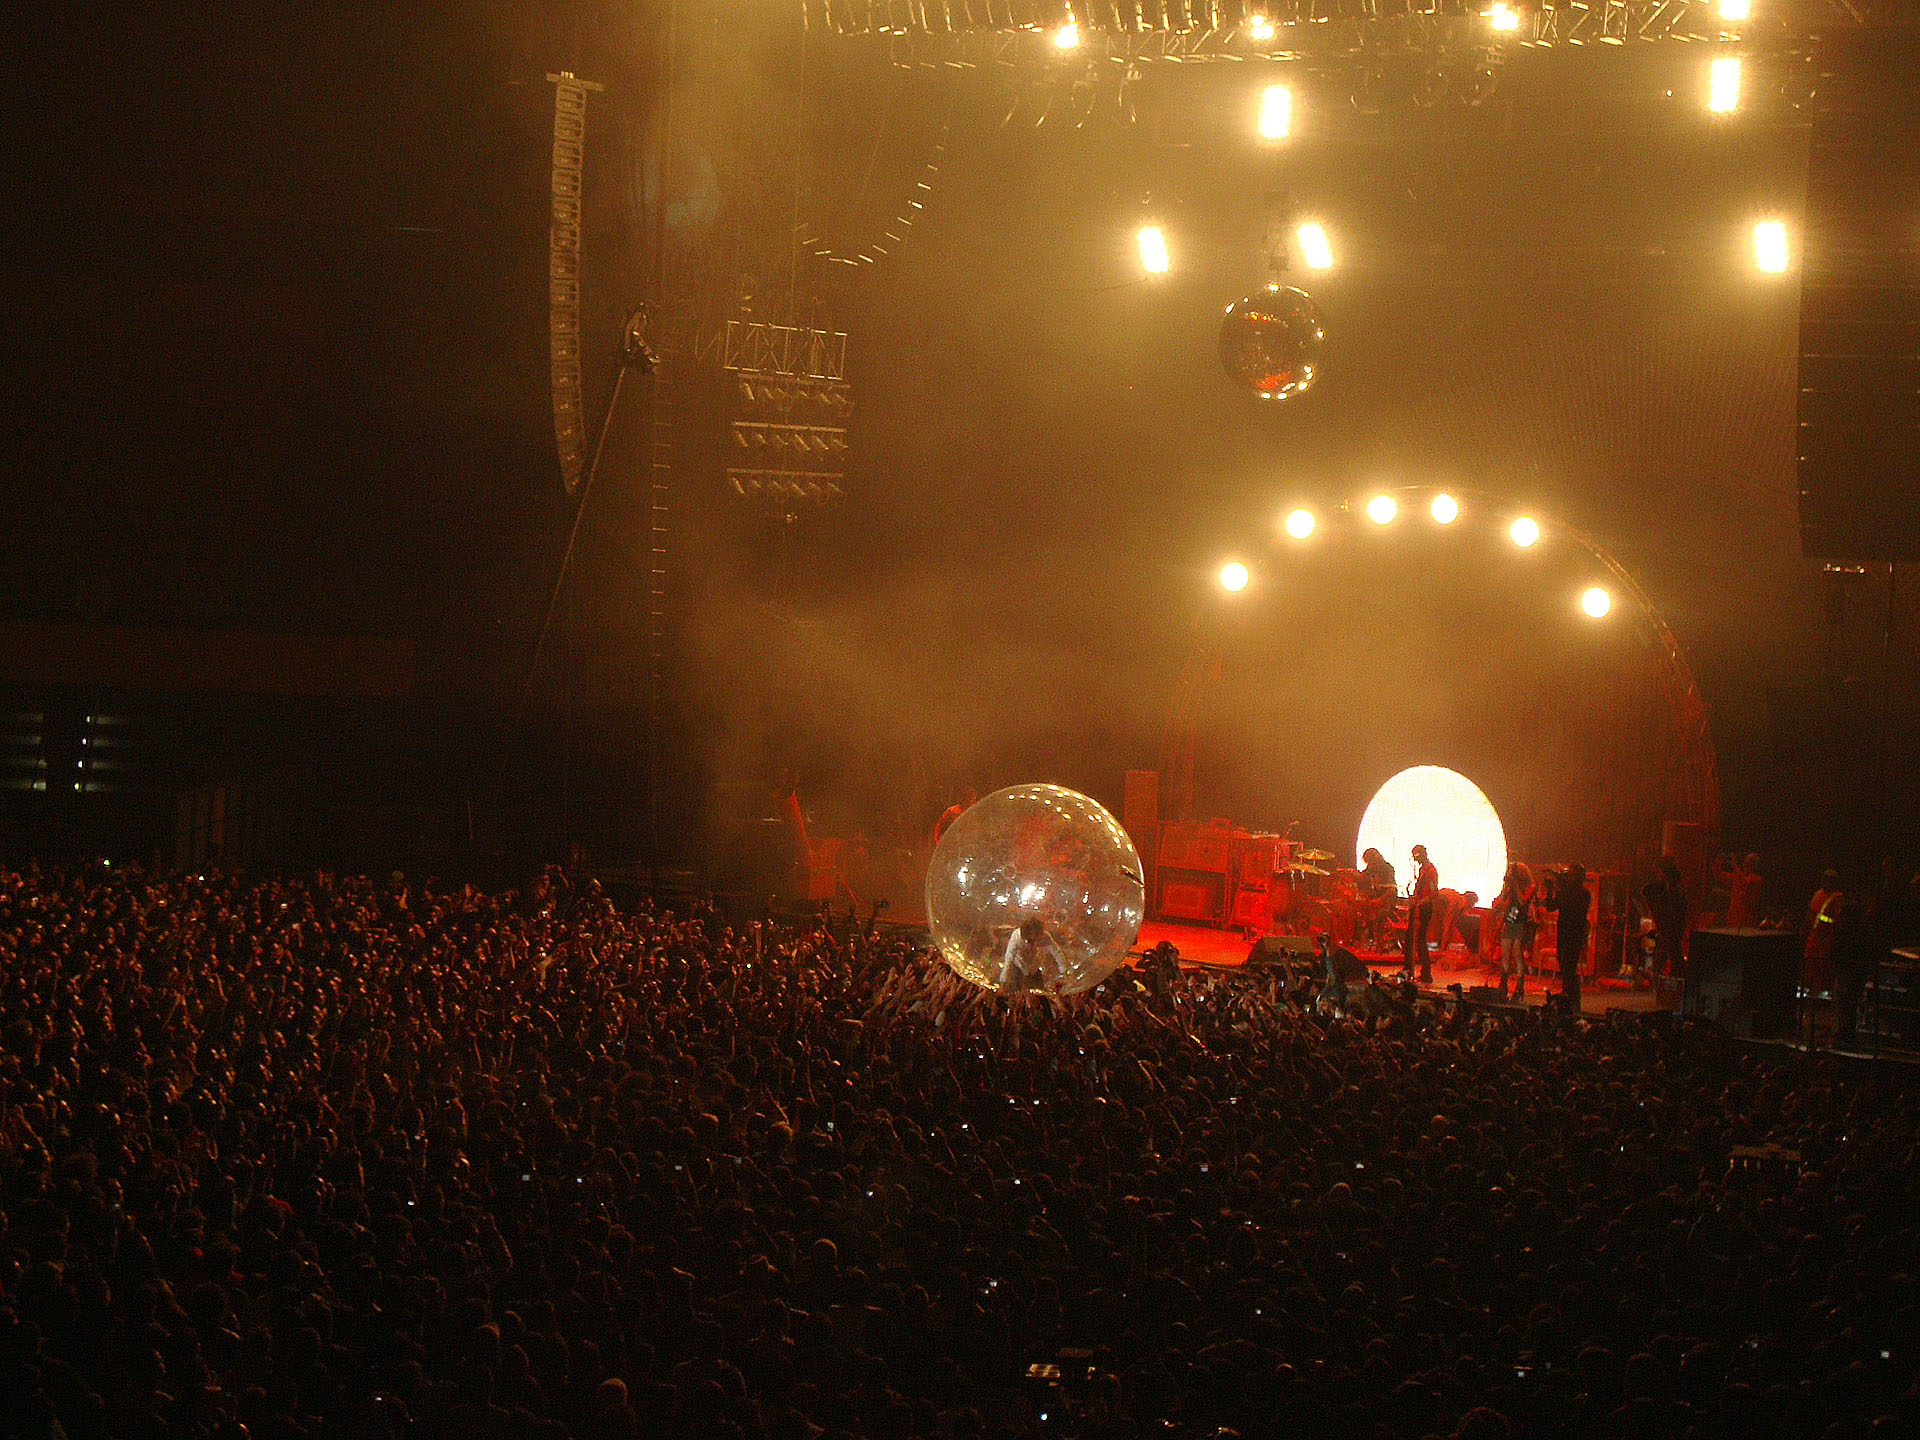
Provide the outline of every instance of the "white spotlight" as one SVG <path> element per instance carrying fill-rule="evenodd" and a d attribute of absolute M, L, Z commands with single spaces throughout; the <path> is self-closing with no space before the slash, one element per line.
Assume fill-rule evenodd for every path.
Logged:
<path fill-rule="evenodd" d="M 1273 22 L 1264 15 L 1255 13 L 1248 22 L 1248 37 L 1255 42 L 1268 42 L 1274 37 L 1275 29 Z"/>
<path fill-rule="evenodd" d="M 1332 266 L 1333 259 L 1328 238 L 1324 228 L 1318 221 L 1308 221 L 1298 226 L 1297 235 L 1305 264 L 1311 269 L 1326 270 Z"/>
<path fill-rule="evenodd" d="M 1528 548 L 1535 544 L 1540 537 L 1540 526 L 1532 517 L 1522 516 L 1514 521 L 1510 529 L 1510 535 L 1514 543 L 1521 548 Z"/>
<path fill-rule="evenodd" d="M 1435 521 L 1443 525 L 1450 524 L 1458 517 L 1459 507 L 1456 499 L 1447 493 L 1435 495 L 1430 504 L 1430 514 Z"/>
<path fill-rule="evenodd" d="M 1723 21 L 1744 21 L 1749 18 L 1751 11 L 1751 0 L 1719 0 L 1718 12 Z"/>
<path fill-rule="evenodd" d="M 1070 17 L 1054 30 L 1051 39 L 1054 47 L 1061 50 L 1069 50 L 1077 47 L 1080 42 L 1080 37 L 1076 21 Z"/>
<path fill-rule="evenodd" d="M 1580 605 L 1585 614 L 1594 619 L 1604 618 L 1610 611 L 1612 606 L 1612 597 L 1604 587 L 1592 586 L 1584 590 L 1580 597 Z"/>
<path fill-rule="evenodd" d="M 1781 274 L 1788 268 L 1789 258 L 1788 238 L 1785 222 L 1778 220 L 1765 220 L 1755 224 L 1752 235 L 1754 264 L 1762 273 Z"/>
<path fill-rule="evenodd" d="M 1509 32 L 1517 29 L 1520 21 L 1519 13 L 1509 5 L 1496 0 L 1489 14 L 1492 29 L 1496 31 Z"/>
<path fill-rule="evenodd" d="M 1168 273 L 1170 266 L 1170 257 L 1164 233 L 1159 226 L 1149 225 L 1141 228 L 1136 235 L 1141 266 L 1146 273 L 1155 275 Z"/>
<path fill-rule="evenodd" d="M 1439 870 L 1442 884 L 1455 890 L 1474 890 L 1483 897 L 1497 891 L 1507 862 L 1506 839 L 1500 819 L 1485 794 L 1465 776 L 1444 767 L 1423 764 L 1400 772 L 1385 782 L 1365 808 L 1355 846 L 1357 852 L 1376 847 L 1394 863 L 1405 865 L 1413 844 L 1422 844 Z"/>
<path fill-rule="evenodd" d="M 1311 535 L 1316 525 L 1316 518 L 1311 510 L 1304 508 L 1297 508 L 1287 515 L 1285 521 L 1285 529 L 1292 538 L 1304 539 Z"/>
<path fill-rule="evenodd" d="M 1290 135 L 1291 113 L 1291 91 L 1286 85 L 1269 85 L 1262 90 L 1258 118 L 1258 133 L 1264 139 L 1282 139 Z"/>
<path fill-rule="evenodd" d="M 1731 113 L 1738 107 L 1740 94 L 1742 65 L 1739 57 L 1722 56 L 1712 60 L 1709 67 L 1708 108 L 1711 113 Z"/>
<path fill-rule="evenodd" d="M 1244 589 L 1249 582 L 1250 573 L 1246 565 L 1237 561 L 1231 561 L 1222 566 L 1218 576 L 1220 586 L 1231 592 L 1237 592 Z"/>
<path fill-rule="evenodd" d="M 1397 504 L 1391 495 L 1383 493 L 1373 497 L 1366 506 L 1366 514 L 1376 524 L 1385 525 L 1391 522 L 1397 514 Z"/>

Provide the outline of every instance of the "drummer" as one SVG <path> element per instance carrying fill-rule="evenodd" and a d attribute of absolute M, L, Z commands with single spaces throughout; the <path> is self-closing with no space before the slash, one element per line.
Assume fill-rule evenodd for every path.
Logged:
<path fill-rule="evenodd" d="M 1362 854 L 1360 880 L 1363 894 L 1374 899 L 1394 896 L 1397 892 L 1395 870 L 1377 848 L 1369 847 Z"/>
<path fill-rule="evenodd" d="M 1361 855 L 1361 868 L 1357 876 L 1360 905 L 1360 930 L 1369 944 L 1379 947 L 1385 944 L 1387 926 L 1397 899 L 1397 886 L 1394 866 L 1376 848 L 1368 847 Z"/>

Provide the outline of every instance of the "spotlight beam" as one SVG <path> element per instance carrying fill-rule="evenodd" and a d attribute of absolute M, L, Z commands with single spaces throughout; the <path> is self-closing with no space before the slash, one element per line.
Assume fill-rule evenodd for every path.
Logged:
<path fill-rule="evenodd" d="M 1757 222 L 1753 227 L 1752 234 L 1753 263 L 1756 269 L 1765 274 L 1782 274 L 1790 267 L 1790 249 L 1787 228 L 1784 220 L 1768 219 Z"/>
<path fill-rule="evenodd" d="M 1257 129 L 1261 138 L 1271 140 L 1285 139 L 1290 135 L 1292 112 L 1292 97 L 1290 88 L 1283 84 L 1274 84 L 1263 88 L 1259 105 Z"/>
<path fill-rule="evenodd" d="M 1164 231 L 1157 224 L 1140 227 L 1136 237 L 1141 267 L 1148 275 L 1164 275 L 1170 270 L 1170 255 Z"/>
<path fill-rule="evenodd" d="M 1326 270 L 1333 266 L 1333 257 L 1330 242 L 1324 226 L 1316 221 L 1306 221 L 1298 227 L 1296 233 L 1304 261 L 1308 268 L 1316 270 Z"/>
<path fill-rule="evenodd" d="M 1742 61 L 1738 56 L 1719 56 L 1711 60 L 1708 69 L 1709 78 L 1707 107 L 1711 113 L 1720 114 L 1732 113 L 1738 108 L 1741 88 Z"/>

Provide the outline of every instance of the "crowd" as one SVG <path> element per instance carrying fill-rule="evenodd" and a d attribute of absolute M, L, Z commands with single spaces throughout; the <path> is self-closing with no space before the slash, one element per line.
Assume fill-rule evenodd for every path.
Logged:
<path fill-rule="evenodd" d="M 906 940 L 850 923 L 800 928 L 617 908 L 556 878 L 503 894 L 322 876 L 302 882 L 0 871 L 0 1434 L 41 1437 L 356 1437 L 965 1440 L 1002 1435 L 1371 1437 L 1877 1437 L 1915 1433 L 1920 1353 L 1920 1107 L 1897 1077 L 1823 1058 L 1754 1059 L 1713 1036 L 1407 1006 L 1347 1019 L 1259 977 L 1111 985 L 1088 997 L 999 999 L 968 990 Z"/>

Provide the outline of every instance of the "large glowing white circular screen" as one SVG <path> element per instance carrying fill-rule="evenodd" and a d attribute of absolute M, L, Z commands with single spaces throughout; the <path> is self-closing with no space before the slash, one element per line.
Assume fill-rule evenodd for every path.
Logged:
<path fill-rule="evenodd" d="M 1498 892 L 1507 862 L 1506 842 L 1500 819 L 1483 792 L 1465 776 L 1444 767 L 1425 765 L 1402 770 L 1380 787 L 1365 810 L 1359 830 L 1357 851 L 1375 848 L 1394 866 L 1403 893 L 1414 874 L 1410 853 L 1414 844 L 1423 844 L 1437 869 L 1442 888 L 1476 892 L 1481 904 L 1488 904 Z"/>

